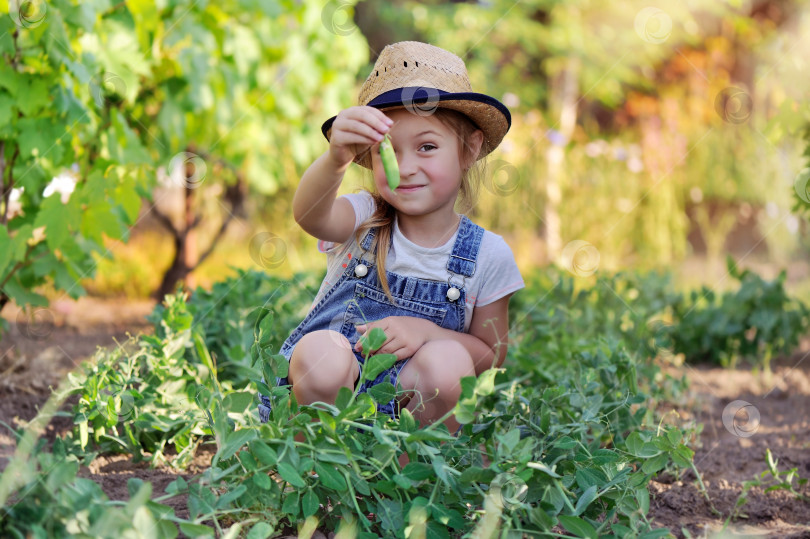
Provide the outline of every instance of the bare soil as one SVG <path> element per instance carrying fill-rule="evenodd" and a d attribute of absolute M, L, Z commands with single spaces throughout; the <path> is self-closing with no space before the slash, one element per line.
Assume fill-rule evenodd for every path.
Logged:
<path fill-rule="evenodd" d="M 750 489 L 747 502 L 735 516 L 735 505 L 746 481 L 753 479 L 766 470 L 766 448 L 771 450 L 782 472 L 795 467 L 800 478 L 810 476 L 810 341 L 806 339 L 799 354 L 774 361 L 772 374 L 758 373 L 744 366 L 729 370 L 707 365 L 684 367 L 691 384 L 686 402 L 674 408 L 681 422 L 705 425 L 696 442 L 695 464 L 705 484 L 710 502 L 705 499 L 694 473 L 689 470 L 677 477 L 663 473 L 650 483 L 651 509 L 648 518 L 657 526 L 666 526 L 677 536 L 707 537 L 724 530 L 736 536 L 810 538 L 810 504 L 783 490 L 765 491 L 768 484 Z M 98 347 L 109 347 L 139 333 L 152 331 L 145 318 L 155 303 L 85 299 L 75 302 L 54 303 L 45 313 L 33 316 L 6 308 L 3 315 L 12 325 L 0 344 L 0 471 L 15 448 L 14 435 L 3 424 L 17 429 L 34 417 L 54 386 L 81 361 L 93 356 Z M 211 449 L 201 449 L 188 471 L 179 472 L 168 467 L 150 468 L 147 463 L 134 463 L 128 455 L 100 455 L 78 475 L 96 480 L 111 499 L 128 500 L 127 481 L 134 476 L 153 483 L 154 495 L 165 494 L 165 487 L 179 475 L 189 478 L 207 468 L 213 453 Z M 56 417 L 44 435 L 49 440 L 72 429 L 70 417 Z M 745 401 L 751 405 L 738 413 L 726 428 L 722 412 L 734 401 Z M 178 496 L 166 502 L 181 517 L 187 517 L 186 499 Z M 810 483 L 800 487 L 794 479 L 793 486 L 806 497 L 810 497 Z M 68 411 L 73 403 L 67 402 L 62 409 Z M 759 424 L 752 421 L 758 412 Z"/>
<path fill-rule="evenodd" d="M 722 530 L 735 536 L 810 538 L 810 501 L 802 501 L 783 488 L 766 492 L 767 487 L 776 483 L 770 475 L 765 476 L 763 485 L 751 488 L 747 495 L 747 502 L 735 513 L 735 505 L 743 490 L 743 483 L 760 477 L 767 469 L 766 450 L 770 449 L 780 473 L 795 468 L 799 478 L 810 478 L 810 342 L 804 341 L 801 352 L 775 362 L 770 373 L 758 373 L 747 368 L 727 369 L 707 365 L 686 367 L 691 393 L 686 406 L 676 410 L 684 422 L 695 421 L 704 425 L 695 453 L 694 462 L 706 488 L 711 504 L 704 496 L 694 473 L 690 470 L 678 477 L 663 473 L 650 483 L 651 507 L 649 517 L 656 525 L 669 527 L 677 537 L 685 537 L 684 529 L 694 537 L 710 536 Z M 810 500 L 810 483 L 800 486 L 795 478 L 792 483 L 795 490 Z"/>

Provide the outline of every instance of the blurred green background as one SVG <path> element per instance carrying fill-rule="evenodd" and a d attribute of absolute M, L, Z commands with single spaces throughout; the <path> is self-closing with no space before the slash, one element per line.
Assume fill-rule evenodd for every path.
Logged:
<path fill-rule="evenodd" d="M 285 278 L 304 270 L 325 270 L 325 258 L 292 218 L 291 201 L 302 172 L 329 146 L 319 130 L 323 121 L 356 102 L 358 90 L 385 44 L 403 40 L 423 40 L 454 52 L 465 60 L 474 90 L 500 98 L 512 111 L 512 129 L 490 159 L 490 177 L 470 218 L 507 239 L 523 272 L 551 264 L 604 271 L 634 268 L 672 270 L 679 289 L 705 283 L 722 291 L 727 283 L 725 255 L 771 279 L 787 267 L 789 291 L 810 301 L 808 220 L 795 180 L 807 163 L 810 84 L 810 1 L 633 2 L 549 1 L 409 2 L 185 1 L 71 2 L 67 0 L 47 4 L 41 23 L 20 35 L 5 15 L 0 42 L 8 70 L 42 72 L 74 102 L 60 117 L 65 156 L 47 162 L 32 149 L 30 159 L 45 171 L 10 186 L 4 176 L 3 223 L 11 235 L 42 204 L 48 189 L 62 193 L 63 203 L 90 188 L 93 167 L 130 174 L 142 203 L 134 218 L 106 228 L 89 264 L 68 269 L 79 286 L 69 293 L 128 298 L 160 297 L 178 282 L 207 287 L 243 268 L 260 268 Z M 343 194 L 371 184 L 357 169 L 350 169 L 339 192 Z M 46 279 L 37 288 L 50 301 L 64 295 L 65 281 L 57 289 Z M 27 53 L 24 38 L 41 47 L 39 56 Z M 0 121 L 3 117 L 3 86 L 0 82 Z"/>

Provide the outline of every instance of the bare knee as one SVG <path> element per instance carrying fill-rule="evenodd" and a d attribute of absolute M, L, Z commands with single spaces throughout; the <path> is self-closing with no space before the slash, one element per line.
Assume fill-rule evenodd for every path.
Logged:
<path fill-rule="evenodd" d="M 308 333 L 302 337 L 296 345 L 290 360 L 290 365 L 288 378 L 293 385 L 301 385 L 322 387 L 326 385 L 353 385 L 359 373 L 359 368 L 348 339 L 341 334 L 332 330 L 319 330 Z"/>
<path fill-rule="evenodd" d="M 469 352 L 462 344 L 455 340 L 449 339 L 445 339 L 426 342 L 418 351 L 416 355 L 420 356 L 419 362 L 424 362 L 433 367 L 438 367 L 445 376 L 456 375 L 460 377 L 471 375 L 475 373 L 473 360 Z"/>
<path fill-rule="evenodd" d="M 436 388 L 440 394 L 457 397 L 460 392 L 460 378 L 468 376 L 475 376 L 475 370 L 473 361 L 469 353 L 463 345 L 457 341 L 449 339 L 427 342 L 418 350 L 403 369 L 401 375 L 403 388 L 407 389 L 426 388 Z"/>

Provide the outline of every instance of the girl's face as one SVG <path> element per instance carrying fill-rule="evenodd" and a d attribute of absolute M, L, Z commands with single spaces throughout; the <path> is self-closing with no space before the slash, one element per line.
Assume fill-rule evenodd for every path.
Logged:
<path fill-rule="evenodd" d="M 398 211 L 408 215 L 425 215 L 441 212 L 452 213 L 461 183 L 462 167 L 459 158 L 459 141 L 455 132 L 433 116 L 420 116 L 405 109 L 384 112 L 395 122 L 389 132 L 398 161 L 400 176 L 400 186 L 393 193 L 389 188 L 379 154 L 379 143 L 372 147 L 372 168 L 377 191 Z"/>

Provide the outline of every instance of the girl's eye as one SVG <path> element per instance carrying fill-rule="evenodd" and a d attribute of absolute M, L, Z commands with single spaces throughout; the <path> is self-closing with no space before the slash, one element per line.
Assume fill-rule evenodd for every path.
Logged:
<path fill-rule="evenodd" d="M 429 143 L 428 143 L 421 145 L 420 149 L 423 148 L 428 147 L 432 148 L 436 148 L 436 146 Z"/>

